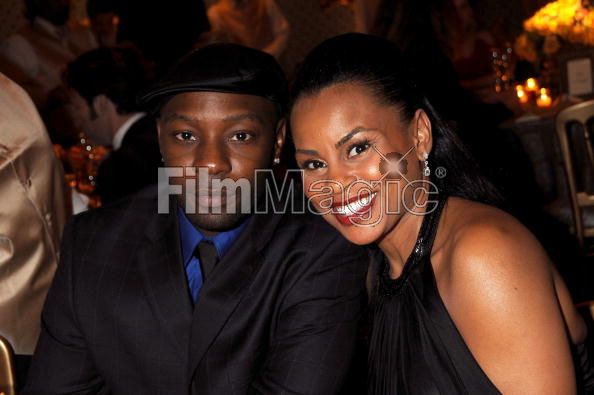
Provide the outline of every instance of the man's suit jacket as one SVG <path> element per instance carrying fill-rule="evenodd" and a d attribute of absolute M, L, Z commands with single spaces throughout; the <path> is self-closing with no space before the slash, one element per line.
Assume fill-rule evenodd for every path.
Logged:
<path fill-rule="evenodd" d="M 144 116 L 133 123 L 124 138 L 120 147 L 112 152 L 100 165 L 97 176 L 97 193 L 101 198 L 103 204 L 108 204 L 129 195 L 157 182 L 158 176 L 158 168 L 162 165 L 157 132 L 156 121 L 151 116 Z"/>
<path fill-rule="evenodd" d="M 192 309 L 184 268 L 181 262 L 177 217 L 175 210 L 170 214 L 156 214 L 156 199 L 148 190 L 128 200 L 76 216 L 65 232 L 62 259 L 44 308 L 42 335 L 34 357 L 25 394 L 49 393 L 180 394 L 333 394 L 340 391 L 353 356 L 358 321 L 365 296 L 365 278 L 368 256 L 365 250 L 349 243 L 321 218 L 311 214 L 258 214 L 251 217 L 244 230 L 204 284 L 196 306 Z"/>

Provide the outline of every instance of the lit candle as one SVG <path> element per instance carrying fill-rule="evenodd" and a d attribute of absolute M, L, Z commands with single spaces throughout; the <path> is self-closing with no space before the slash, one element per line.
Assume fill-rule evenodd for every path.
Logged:
<path fill-rule="evenodd" d="M 540 91 L 540 95 L 537 99 L 537 106 L 540 107 L 550 107 L 552 103 L 552 100 L 546 88 L 541 88 Z"/>
<path fill-rule="evenodd" d="M 528 78 L 526 81 L 526 90 L 536 92 L 538 89 L 538 84 L 535 78 Z"/>
<path fill-rule="evenodd" d="M 529 98 L 524 89 L 522 85 L 516 85 L 516 90 L 517 96 L 520 102 L 520 103 L 525 104 L 529 101 Z"/>

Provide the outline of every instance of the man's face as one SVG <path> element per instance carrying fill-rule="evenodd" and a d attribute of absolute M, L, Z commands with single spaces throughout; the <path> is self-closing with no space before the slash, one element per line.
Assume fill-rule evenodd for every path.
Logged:
<path fill-rule="evenodd" d="M 169 183 L 182 185 L 183 194 L 178 196 L 179 204 L 184 207 L 189 218 L 204 233 L 215 233 L 233 228 L 238 225 L 242 218 L 241 209 L 242 193 L 260 194 L 264 183 L 256 183 L 255 170 L 260 169 L 269 169 L 274 158 L 279 156 L 284 137 L 284 128 L 280 128 L 274 103 L 266 99 L 250 95 L 210 92 L 190 92 L 176 95 L 163 106 L 158 122 L 159 138 L 164 161 L 167 167 L 197 168 L 196 175 L 201 171 L 208 176 L 206 186 L 203 178 L 187 175 L 183 178 L 172 178 Z M 187 207 L 186 194 L 192 190 L 186 191 L 187 180 L 198 179 L 196 187 L 195 208 Z M 243 178 L 243 183 L 249 182 L 251 192 L 239 187 L 234 191 L 217 187 L 223 181 L 234 183 Z M 258 177 L 259 182 L 264 177 Z"/>

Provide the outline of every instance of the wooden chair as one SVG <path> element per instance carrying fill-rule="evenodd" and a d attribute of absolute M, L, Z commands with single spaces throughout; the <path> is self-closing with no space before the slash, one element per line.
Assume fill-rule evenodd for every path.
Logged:
<path fill-rule="evenodd" d="M 563 110 L 557 115 L 556 122 L 556 131 L 560 146 L 566 178 L 568 186 L 569 198 L 571 204 L 574 227 L 574 232 L 581 246 L 584 247 L 585 239 L 594 237 L 594 228 L 589 228 L 584 225 L 584 209 L 588 207 L 594 207 L 594 194 L 590 194 L 579 187 L 576 169 L 575 146 L 576 142 L 570 138 L 570 130 L 578 130 L 578 128 L 571 128 L 571 125 L 579 124 L 582 134 L 586 157 L 587 165 L 594 170 L 594 153 L 591 141 L 591 132 L 589 129 L 589 123 L 594 117 L 594 100 L 584 102 L 574 105 Z"/>
<path fill-rule="evenodd" d="M 0 336 L 0 395 L 16 395 L 16 377 L 14 361 L 14 352 L 9 342 L 4 337 Z"/>

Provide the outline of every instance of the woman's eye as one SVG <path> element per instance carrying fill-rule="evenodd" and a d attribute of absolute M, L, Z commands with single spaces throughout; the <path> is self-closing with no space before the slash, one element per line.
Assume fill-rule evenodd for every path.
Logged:
<path fill-rule="evenodd" d="M 247 141 L 253 138 L 253 137 L 250 133 L 246 132 L 236 132 L 231 139 L 233 141 Z"/>
<path fill-rule="evenodd" d="M 309 170 L 315 170 L 326 167 L 325 163 L 322 162 L 318 160 L 312 160 L 304 163 L 303 168 Z"/>
<path fill-rule="evenodd" d="M 359 155 L 367 150 L 370 146 L 369 142 L 364 142 L 364 143 L 353 145 L 349 150 L 347 156 L 350 158 Z"/>
<path fill-rule="evenodd" d="M 175 133 L 175 138 L 181 141 L 196 141 L 196 137 L 191 132 L 187 131 L 183 131 L 176 134 Z"/>

